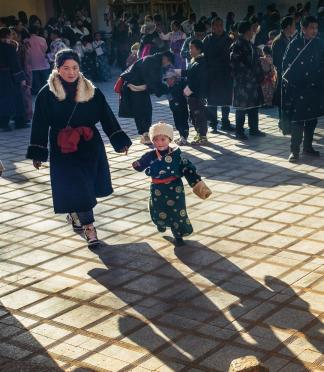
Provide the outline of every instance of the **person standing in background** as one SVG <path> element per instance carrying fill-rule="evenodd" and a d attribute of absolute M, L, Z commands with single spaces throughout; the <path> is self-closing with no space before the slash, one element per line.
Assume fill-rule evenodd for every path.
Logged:
<path fill-rule="evenodd" d="M 32 94 L 36 95 L 42 87 L 46 84 L 50 71 L 50 66 L 48 61 L 46 57 L 47 48 L 48 48 L 45 38 L 38 36 L 38 32 L 39 28 L 35 25 L 30 27 L 30 31 L 29 46 L 30 44 L 29 53 L 30 58 L 32 73 Z"/>

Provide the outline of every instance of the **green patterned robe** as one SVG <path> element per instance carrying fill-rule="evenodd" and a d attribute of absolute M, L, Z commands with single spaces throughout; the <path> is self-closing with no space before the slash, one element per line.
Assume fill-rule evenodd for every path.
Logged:
<path fill-rule="evenodd" d="M 151 183 L 150 192 L 149 209 L 152 220 L 160 232 L 165 232 L 167 227 L 170 227 L 172 232 L 175 237 L 181 237 L 190 235 L 193 231 L 186 209 L 184 186 L 181 177 L 185 177 L 192 188 L 202 179 L 197 173 L 196 169 L 190 161 L 181 157 L 181 150 L 178 148 L 169 153 L 169 151 L 161 152 L 162 157 L 160 161 L 157 157 L 155 150 L 148 153 L 144 154 L 142 158 L 138 160 L 137 164 L 134 168 L 140 171 L 145 169 L 145 173 L 149 176 L 156 179 L 163 179 L 175 176 L 177 179 L 166 184 L 157 184 Z"/>

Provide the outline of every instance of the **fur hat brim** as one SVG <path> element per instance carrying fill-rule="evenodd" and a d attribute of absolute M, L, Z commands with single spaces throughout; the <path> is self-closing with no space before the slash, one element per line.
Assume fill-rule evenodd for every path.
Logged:
<path fill-rule="evenodd" d="M 170 138 L 171 141 L 173 141 L 173 127 L 170 125 L 166 123 L 162 122 L 158 122 L 150 127 L 149 134 L 150 140 L 153 141 L 154 137 L 158 136 L 159 135 L 164 135 Z"/>

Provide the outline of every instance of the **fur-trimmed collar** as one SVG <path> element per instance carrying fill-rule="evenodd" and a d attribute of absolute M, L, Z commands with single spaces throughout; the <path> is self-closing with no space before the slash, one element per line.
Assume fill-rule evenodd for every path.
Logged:
<path fill-rule="evenodd" d="M 75 101 L 78 102 L 86 102 L 90 100 L 94 97 L 95 91 L 95 87 L 92 82 L 84 77 L 82 73 L 79 74 L 79 79 L 76 90 L 76 94 Z M 50 75 L 48 80 L 49 90 L 56 96 L 59 101 L 62 101 L 66 99 L 66 93 L 63 86 L 58 74 L 57 70 L 54 69 Z"/>

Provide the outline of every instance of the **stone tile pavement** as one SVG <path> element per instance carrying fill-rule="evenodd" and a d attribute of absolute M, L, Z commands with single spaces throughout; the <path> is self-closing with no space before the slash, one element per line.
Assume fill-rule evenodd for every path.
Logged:
<path fill-rule="evenodd" d="M 113 196 L 102 200 L 96 208 L 97 226 L 103 243 L 101 249 L 90 251 L 81 237 L 73 233 L 62 215 L 53 215 L 48 164 L 36 171 L 24 157 L 29 137 L 29 129 L 0 134 L 0 157 L 7 169 L 0 184 L 0 370 L 5 371 L 156 371 L 226 371 L 232 359 L 245 355 L 256 355 L 274 372 L 324 371 L 324 161 L 305 158 L 303 163 L 296 165 L 287 162 L 289 140 L 280 135 L 277 129 L 275 111 L 263 110 L 260 127 L 267 132 L 267 137 L 242 143 L 225 134 L 210 135 L 211 145 L 200 148 L 183 147 L 183 151 L 194 162 L 214 193 L 208 201 L 201 201 L 186 186 L 188 209 L 195 231 L 185 247 L 178 249 L 156 231 L 150 220 L 147 208 L 149 179 L 131 169 L 131 164 L 146 148 L 139 144 L 133 121 L 121 120 L 122 125 L 135 140 L 128 157 L 115 154 L 107 140 L 106 144 L 115 190 Z M 155 100 L 154 119 L 172 120 L 165 101 Z M 102 87 L 115 112 L 117 99 L 110 83 Z M 316 144 L 323 149 L 323 121 L 316 135 Z"/>

